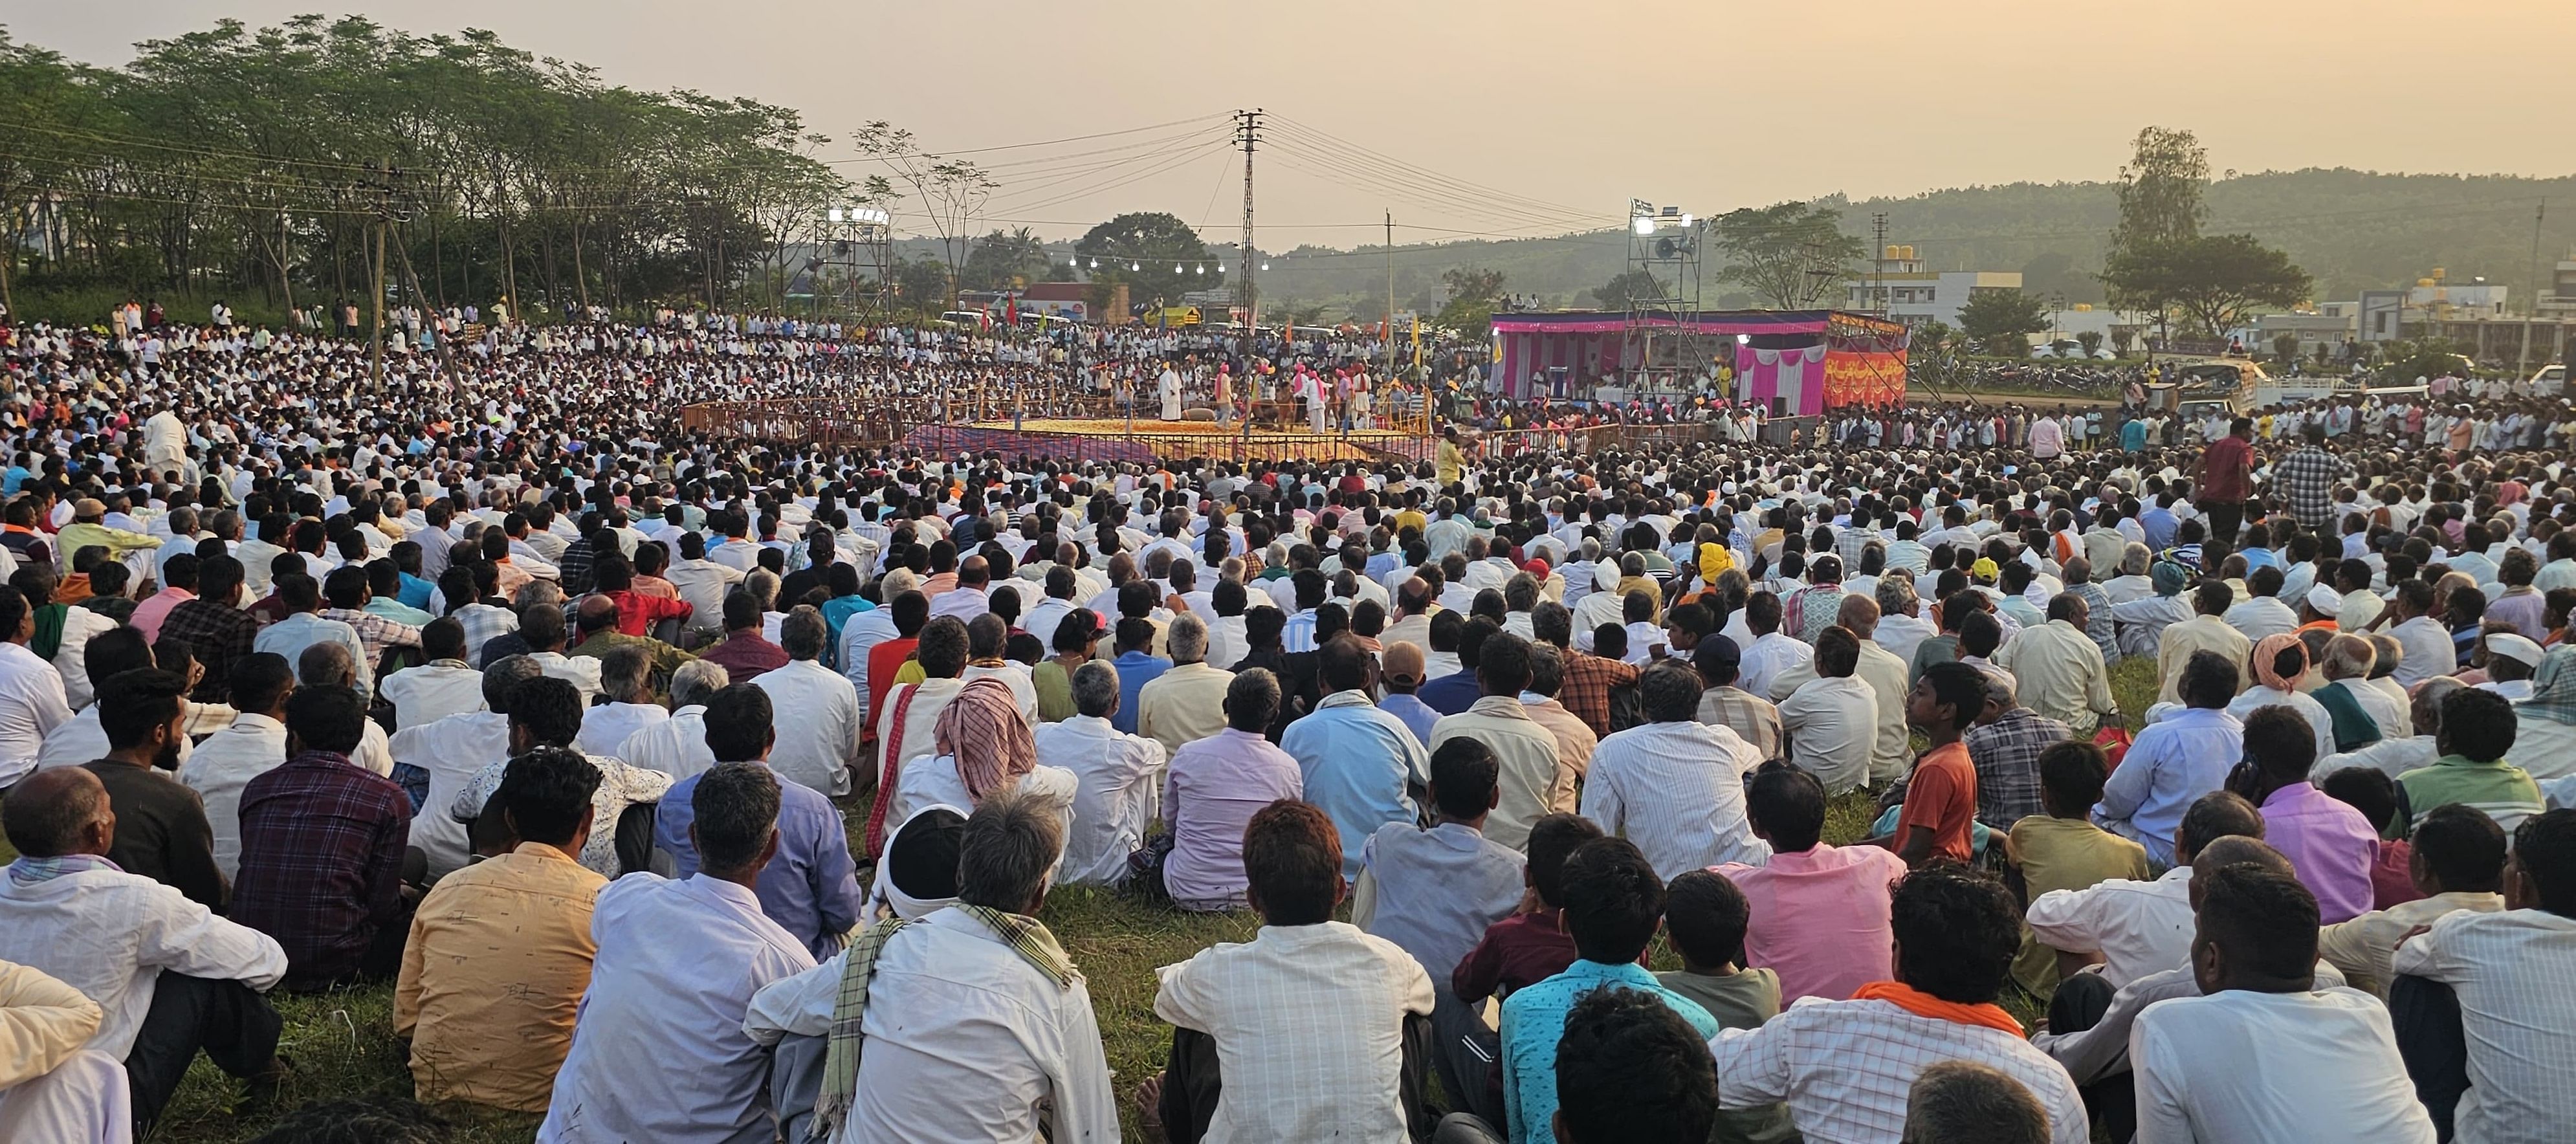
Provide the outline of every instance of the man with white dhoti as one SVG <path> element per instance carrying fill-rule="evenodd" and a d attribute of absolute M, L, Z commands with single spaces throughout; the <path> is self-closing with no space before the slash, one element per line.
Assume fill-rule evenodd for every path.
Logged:
<path fill-rule="evenodd" d="M 186 455 L 187 437 L 186 426 L 173 408 L 165 407 L 146 419 L 142 428 L 148 468 L 156 474 L 173 471 L 181 471 L 183 480 L 194 483 L 198 478 Z"/>
<path fill-rule="evenodd" d="M 1161 419 L 1167 421 L 1179 421 L 1182 416 L 1181 380 L 1179 374 L 1167 364 L 1158 378 L 1158 395 L 1161 406 Z"/>

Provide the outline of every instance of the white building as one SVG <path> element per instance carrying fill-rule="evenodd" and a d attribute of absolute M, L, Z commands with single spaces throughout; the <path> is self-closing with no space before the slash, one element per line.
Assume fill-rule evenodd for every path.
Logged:
<path fill-rule="evenodd" d="M 1959 313 L 1973 292 L 1980 290 L 2020 290 L 2023 274 L 2013 271 L 1932 271 L 1916 254 L 1913 246 L 1889 245 L 1882 252 L 1883 257 L 1846 282 L 1845 304 L 1848 309 L 1883 312 L 1894 319 L 1916 327 L 1936 320 L 1955 329 L 1959 324 Z"/>

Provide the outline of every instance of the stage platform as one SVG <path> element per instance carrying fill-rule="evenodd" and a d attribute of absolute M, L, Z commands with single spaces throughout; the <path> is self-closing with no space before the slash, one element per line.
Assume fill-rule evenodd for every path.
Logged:
<path fill-rule="evenodd" d="M 1005 456 L 1025 456 L 1064 460 L 1098 460 L 1131 463 L 1202 458 L 1237 461 L 1423 459 L 1429 456 L 1434 440 L 1418 431 L 1383 428 L 1324 434 L 1281 429 L 1266 423 L 1247 432 L 1241 425 L 1150 419 L 1101 418 L 1004 420 L 914 427 L 902 440 L 906 447 L 937 454 L 997 452 Z"/>

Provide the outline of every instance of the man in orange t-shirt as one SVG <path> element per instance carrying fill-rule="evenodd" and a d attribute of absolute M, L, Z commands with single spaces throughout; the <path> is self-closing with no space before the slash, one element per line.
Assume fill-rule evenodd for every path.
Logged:
<path fill-rule="evenodd" d="M 1891 835 L 1876 841 L 1895 851 L 1911 868 L 1933 860 L 1967 862 L 1972 856 L 1972 828 L 1976 805 L 1976 774 L 1961 736 L 1985 706 L 1986 678 L 1982 670 L 1968 664 L 1953 662 L 1930 665 L 1907 697 L 1908 723 L 1925 732 L 1931 744 L 1914 767 L 1901 812 Z"/>

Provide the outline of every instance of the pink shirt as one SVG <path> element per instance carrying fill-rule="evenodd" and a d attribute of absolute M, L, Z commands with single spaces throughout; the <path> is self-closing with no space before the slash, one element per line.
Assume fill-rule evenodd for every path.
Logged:
<path fill-rule="evenodd" d="M 1874 846 L 1836 847 L 1821 843 L 1803 853 L 1775 853 L 1766 867 L 1730 863 L 1714 868 L 1741 888 L 1751 907 L 1745 946 L 1749 966 L 1773 969 L 1779 976 L 1783 1009 L 1806 995 L 1846 1001 L 1864 984 L 1892 979 L 1891 883 L 1905 876 L 1906 866 L 1893 852 Z"/>
<path fill-rule="evenodd" d="M 145 636 L 147 643 L 157 640 L 160 626 L 169 613 L 179 604 L 197 598 L 193 592 L 175 587 L 166 587 L 137 604 L 128 622 Z"/>
<path fill-rule="evenodd" d="M 2379 836 L 2359 810 L 2327 795 L 2312 784 L 2303 782 L 2275 790 L 2259 808 L 2266 825 L 2264 840 L 2291 862 L 2299 879 L 2316 896 L 2322 925 L 2347 921 L 2373 909 L 2375 897 L 2371 873 L 2379 854 Z"/>

